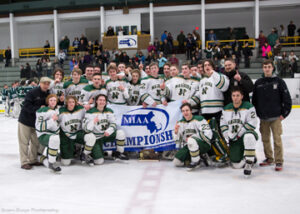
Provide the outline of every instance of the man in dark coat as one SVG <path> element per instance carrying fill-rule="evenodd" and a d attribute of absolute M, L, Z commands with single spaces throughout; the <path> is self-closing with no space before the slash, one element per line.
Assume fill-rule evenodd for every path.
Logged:
<path fill-rule="evenodd" d="M 231 95 L 231 90 L 236 87 L 238 87 L 242 90 L 243 94 L 243 101 L 247 101 L 250 102 L 250 98 L 249 95 L 253 90 L 254 85 L 252 80 L 251 79 L 246 73 L 240 72 L 237 70 L 235 60 L 231 59 L 226 59 L 225 62 L 225 72 L 224 74 L 229 78 L 230 82 L 228 90 L 224 93 L 224 106 L 232 102 Z"/>
<path fill-rule="evenodd" d="M 267 166 L 271 165 L 275 162 L 276 163 L 275 170 L 280 171 L 282 170 L 283 162 L 283 149 L 281 137 L 282 133 L 282 122 L 289 114 L 291 110 L 292 104 L 291 97 L 289 91 L 285 82 L 280 78 L 273 75 L 274 66 L 272 60 L 266 60 L 263 64 L 264 77 L 259 79 L 255 83 L 253 93 L 252 102 L 256 109 L 257 115 L 260 119 L 260 130 L 266 159 L 259 166 Z M 271 131 L 273 136 L 274 142 L 274 157 L 270 139 Z"/>
<path fill-rule="evenodd" d="M 18 122 L 18 133 L 19 149 L 21 165 L 21 168 L 28 170 L 32 168 L 32 165 L 37 165 L 37 157 L 39 142 L 37 137 L 35 128 L 36 112 L 41 106 L 46 105 L 46 98 L 49 94 L 48 90 L 50 85 L 51 79 L 47 77 L 42 77 L 40 81 L 40 86 L 29 91 L 25 98 L 24 105 L 21 111 Z"/>

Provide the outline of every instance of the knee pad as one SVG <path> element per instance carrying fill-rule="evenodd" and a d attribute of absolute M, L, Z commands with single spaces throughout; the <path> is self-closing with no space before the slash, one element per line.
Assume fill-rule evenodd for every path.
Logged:
<path fill-rule="evenodd" d="M 71 163 L 71 159 L 61 159 L 61 164 L 64 166 L 69 166 Z"/>
<path fill-rule="evenodd" d="M 256 140 L 254 135 L 250 133 L 248 133 L 244 135 L 243 140 L 245 149 L 255 149 Z"/>
<path fill-rule="evenodd" d="M 119 140 L 125 140 L 125 134 L 123 130 L 117 130 L 116 139 Z"/>
<path fill-rule="evenodd" d="M 189 150 L 192 151 L 197 151 L 199 148 L 198 144 L 197 144 L 196 140 L 191 137 L 189 139 L 188 137 L 187 145 Z"/>
<path fill-rule="evenodd" d="M 93 143 L 91 144 L 95 143 L 96 139 L 95 135 L 92 133 L 88 133 L 90 134 L 85 134 L 84 139 L 85 143 L 89 143 L 87 144 Z"/>
<path fill-rule="evenodd" d="M 177 167 L 179 167 L 184 166 L 184 162 L 183 162 L 176 158 L 173 159 L 173 164 Z"/>
<path fill-rule="evenodd" d="M 59 149 L 60 141 L 60 139 L 58 135 L 52 135 L 51 137 L 50 135 L 49 142 L 49 148 L 55 149 Z"/>
<path fill-rule="evenodd" d="M 100 158 L 95 160 L 94 159 L 94 163 L 97 165 L 100 165 L 104 163 L 104 158 Z"/>

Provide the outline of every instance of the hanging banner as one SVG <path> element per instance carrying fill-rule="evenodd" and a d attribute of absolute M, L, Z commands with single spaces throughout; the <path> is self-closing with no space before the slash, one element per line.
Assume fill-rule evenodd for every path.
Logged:
<path fill-rule="evenodd" d="M 118 49 L 123 49 L 134 48 L 138 48 L 138 39 L 137 35 L 128 35 L 124 36 L 118 36 Z"/>
<path fill-rule="evenodd" d="M 181 101 L 169 102 L 167 106 L 159 105 L 155 108 L 150 107 L 148 108 L 144 108 L 141 106 L 131 106 L 109 105 L 108 107 L 113 110 L 117 120 L 118 129 L 122 129 L 125 133 L 126 137 L 125 144 L 125 151 L 139 151 L 143 149 L 154 149 L 157 151 L 163 151 L 168 150 L 175 149 L 174 130 L 177 121 L 181 119 L 182 115 L 180 109 Z M 107 143 L 103 146 L 105 150 L 114 149 L 115 147 L 115 143 Z"/>

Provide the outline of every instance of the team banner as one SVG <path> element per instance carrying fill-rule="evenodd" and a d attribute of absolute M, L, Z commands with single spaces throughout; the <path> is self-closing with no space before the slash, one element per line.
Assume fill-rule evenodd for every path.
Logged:
<path fill-rule="evenodd" d="M 180 110 L 181 101 L 169 102 L 167 106 L 159 105 L 155 108 L 150 107 L 148 108 L 144 108 L 141 106 L 131 106 L 109 105 L 109 107 L 114 111 L 117 121 L 118 129 L 122 129 L 126 133 L 125 148 L 126 151 L 139 151 L 143 149 L 154 149 L 157 151 L 163 151 L 168 150 L 175 149 L 174 131 L 175 123 L 183 117 Z M 104 150 L 115 149 L 115 143 L 114 142 L 110 143 L 106 143 L 104 146 Z"/>
<path fill-rule="evenodd" d="M 137 48 L 138 48 L 138 39 L 137 35 L 128 35 L 126 36 L 118 36 L 118 49 Z"/>

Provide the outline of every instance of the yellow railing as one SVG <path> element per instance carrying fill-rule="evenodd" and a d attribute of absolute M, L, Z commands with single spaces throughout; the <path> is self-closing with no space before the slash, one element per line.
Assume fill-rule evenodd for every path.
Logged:
<path fill-rule="evenodd" d="M 46 54 L 49 56 L 54 56 L 55 54 L 55 48 L 53 47 L 49 47 L 51 48 L 27 48 L 19 49 L 19 56 L 22 57 L 28 57 L 37 56 L 41 56 L 44 54 L 44 50 L 45 51 L 49 52 Z"/>
<path fill-rule="evenodd" d="M 209 44 L 217 44 L 221 45 L 228 44 L 230 48 L 231 46 L 230 44 L 236 41 L 237 40 L 218 40 L 216 41 L 206 41 L 206 46 L 207 48 Z M 251 38 L 249 39 L 242 39 L 238 40 L 238 41 L 243 43 L 243 47 L 244 47 L 246 42 L 248 42 L 249 45 L 248 46 L 252 48 L 255 48 L 255 39 Z"/>
<path fill-rule="evenodd" d="M 293 45 L 295 46 L 300 44 L 300 36 L 294 36 L 292 37 L 280 37 L 282 47 L 283 46 L 289 46 Z"/>

